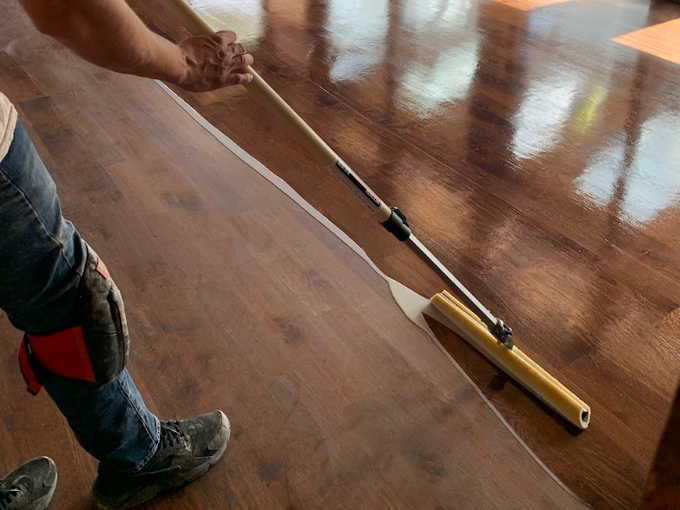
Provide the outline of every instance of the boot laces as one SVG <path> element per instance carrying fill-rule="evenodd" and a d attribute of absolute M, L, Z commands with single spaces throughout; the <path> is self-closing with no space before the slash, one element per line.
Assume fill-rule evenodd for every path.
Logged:
<path fill-rule="evenodd" d="M 166 448 L 173 447 L 183 443 L 187 443 L 189 438 L 181 423 L 175 420 L 163 422 L 163 426 L 161 428 L 161 447 Z"/>
<path fill-rule="evenodd" d="M 1 483 L 0 484 L 0 508 L 5 508 L 11 503 L 15 496 L 19 495 L 23 490 L 19 487 L 9 487 Z"/>

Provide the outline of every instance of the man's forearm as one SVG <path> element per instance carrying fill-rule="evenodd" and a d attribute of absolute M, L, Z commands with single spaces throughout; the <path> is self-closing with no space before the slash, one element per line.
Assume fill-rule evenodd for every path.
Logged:
<path fill-rule="evenodd" d="M 115 71 L 178 83 L 183 80 L 186 66 L 183 53 L 176 45 L 151 32 L 123 0 L 19 0 L 37 28 L 42 32 L 54 37 L 84 59 L 95 64 Z"/>

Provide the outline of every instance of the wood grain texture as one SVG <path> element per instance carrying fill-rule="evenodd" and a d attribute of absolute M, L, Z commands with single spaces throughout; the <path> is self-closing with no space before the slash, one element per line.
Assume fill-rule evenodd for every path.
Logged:
<path fill-rule="evenodd" d="M 673 510 L 680 505 L 680 436 L 678 432 L 680 428 L 680 388 L 677 393 L 663 434 L 660 441 L 651 471 L 648 478 L 645 494 L 644 510 Z"/>
<path fill-rule="evenodd" d="M 436 329 L 449 350 L 539 455 L 576 492 L 599 509 L 629 509 L 641 504 L 646 479 L 671 406 L 680 371 L 680 335 L 668 325 L 680 303 L 679 215 L 680 161 L 674 134 L 680 131 L 680 67 L 668 61 L 612 42 L 613 38 L 680 17 L 680 5 L 668 2 L 564 2 L 525 11 L 485 1 L 432 3 L 417 0 L 360 2 L 284 0 L 193 2 L 216 26 L 234 29 L 256 57 L 255 68 L 367 182 L 382 198 L 406 212 L 419 238 L 494 312 L 514 328 L 519 346 L 591 405 L 594 419 L 588 432 L 577 435 L 443 328 Z M 221 130 L 297 189 L 303 196 L 358 242 L 386 273 L 428 297 L 443 287 L 411 254 L 396 243 L 248 97 L 244 89 L 200 95 L 179 93 Z M 184 35 L 150 0 L 134 0 L 130 3 L 151 26 L 174 39 Z"/>
<path fill-rule="evenodd" d="M 581 509 L 585 507 L 547 475 L 437 347 L 395 306 L 385 280 L 338 238 L 199 127 L 157 84 L 140 78 L 119 76 L 90 66 L 32 30 L 17 5 L 4 0 L 0 31 L 0 88 L 16 103 L 19 114 L 58 186 L 65 213 L 102 256 L 125 297 L 133 344 L 130 369 L 150 408 L 163 417 L 184 417 L 215 408 L 224 408 L 232 421 L 232 440 L 224 459 L 206 476 L 178 494 L 162 497 L 144 508 L 187 509 L 522 509 Z M 51 510 L 88 509 L 88 492 L 96 469 L 93 461 L 80 449 L 45 393 L 35 399 L 27 394 L 15 361 L 19 335 L 0 317 L 3 348 L 0 358 L 0 472 L 34 455 L 51 455 L 60 467 L 60 482 Z"/>

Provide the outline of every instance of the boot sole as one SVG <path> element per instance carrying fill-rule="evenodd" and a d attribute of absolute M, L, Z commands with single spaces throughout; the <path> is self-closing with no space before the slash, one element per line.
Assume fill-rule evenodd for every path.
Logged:
<path fill-rule="evenodd" d="M 106 498 L 93 493 L 92 498 L 93 508 L 96 510 L 128 510 L 144 503 L 152 499 L 162 493 L 181 488 L 191 483 L 207 473 L 209 469 L 219 461 L 226 450 L 229 440 L 218 451 L 209 462 L 196 468 L 190 472 L 187 478 L 175 483 L 152 485 L 135 494 L 129 499 L 123 502 L 115 500 L 106 501 Z M 229 439 L 230 431 L 230 424 L 228 418 L 221 412 L 223 423 L 226 423 Z"/>

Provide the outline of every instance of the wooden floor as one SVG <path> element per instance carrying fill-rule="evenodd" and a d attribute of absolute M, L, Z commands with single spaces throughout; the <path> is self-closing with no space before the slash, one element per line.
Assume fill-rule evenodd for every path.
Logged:
<path fill-rule="evenodd" d="M 256 68 L 387 202 L 406 211 L 417 234 L 482 301 L 514 328 L 518 344 L 590 403 L 594 411 L 590 430 L 577 436 L 445 330 L 437 330 L 450 351 L 544 461 L 581 496 L 598 509 L 628 509 L 639 504 L 679 379 L 680 227 L 680 156 L 676 139 L 680 128 L 680 67 L 675 61 L 680 43 L 680 4 L 664 1 L 421 1 L 196 0 L 195 4 L 216 27 L 237 30 L 256 57 Z M 182 94 L 203 115 L 289 183 L 356 240 L 387 274 L 429 297 L 443 287 L 405 250 L 373 224 L 372 219 L 296 145 L 288 139 L 242 89 L 202 95 Z M 183 33 L 148 0 L 130 2 L 155 29 L 175 39 Z"/>
<path fill-rule="evenodd" d="M 679 506 L 680 498 L 680 435 L 678 431 L 680 427 L 680 389 L 676 395 L 665 429 L 659 444 L 654 462 L 647 481 L 644 510 L 672 510 Z"/>
<path fill-rule="evenodd" d="M 232 418 L 232 441 L 225 457 L 207 476 L 176 495 L 164 497 L 144 507 L 171 509 L 498 509 L 582 509 L 586 508 L 543 469 L 427 335 L 410 322 L 395 304 L 385 281 L 364 259 L 200 127 L 157 84 L 145 79 L 116 75 L 84 63 L 52 41 L 32 30 L 16 3 L 3 0 L 0 24 L 0 88 L 15 102 L 21 118 L 57 184 L 65 212 L 105 260 L 124 295 L 133 344 L 130 369 L 150 407 L 162 417 L 183 417 L 219 407 Z M 96 465 L 78 446 L 46 394 L 28 396 L 15 362 L 19 335 L 2 315 L 0 319 L 0 471 L 6 471 L 34 455 L 49 455 L 57 461 L 61 479 L 51 510 L 88 509 L 88 495 Z"/>

